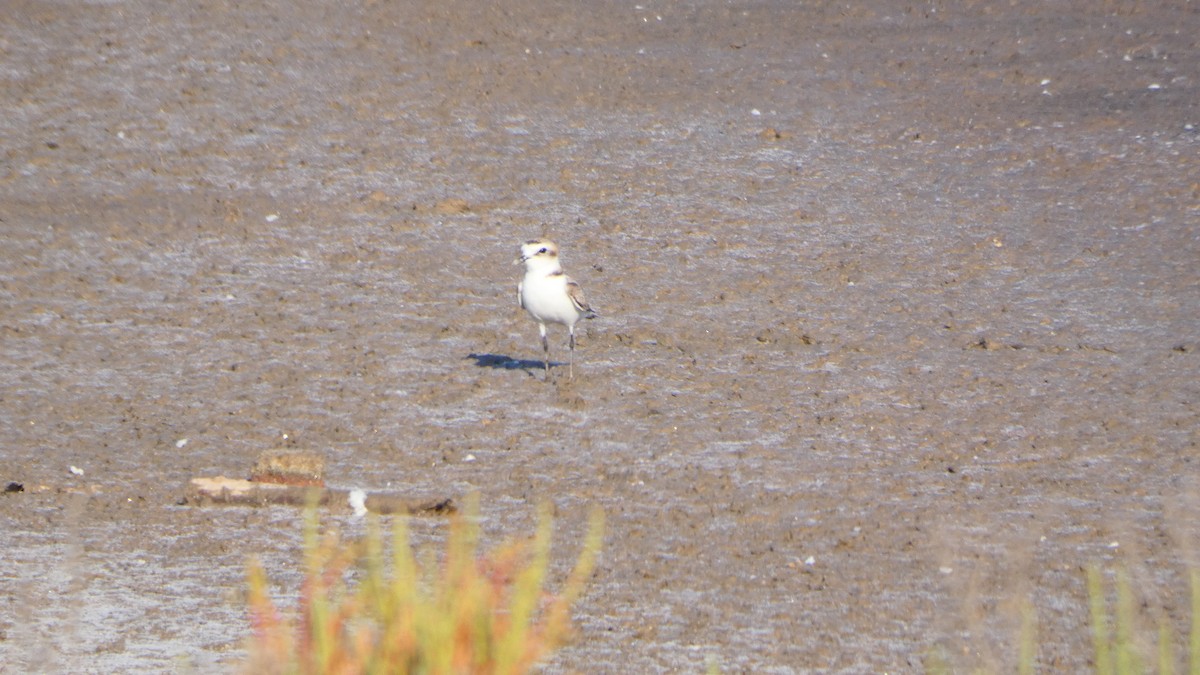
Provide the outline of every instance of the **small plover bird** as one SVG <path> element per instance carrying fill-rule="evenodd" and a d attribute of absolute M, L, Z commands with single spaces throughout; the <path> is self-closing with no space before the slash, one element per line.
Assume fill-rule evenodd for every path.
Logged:
<path fill-rule="evenodd" d="M 525 242 L 520 247 L 520 255 L 513 264 L 525 263 L 525 276 L 518 286 L 518 299 L 520 307 L 526 310 L 538 322 L 545 359 L 545 370 L 548 378 L 550 358 L 546 327 L 547 323 L 563 324 L 568 328 L 570 349 L 569 378 L 573 380 L 573 354 L 575 346 L 574 326 L 581 319 L 589 319 L 599 316 L 588 304 L 579 285 L 564 273 L 559 262 L 557 245 L 545 238 Z"/>

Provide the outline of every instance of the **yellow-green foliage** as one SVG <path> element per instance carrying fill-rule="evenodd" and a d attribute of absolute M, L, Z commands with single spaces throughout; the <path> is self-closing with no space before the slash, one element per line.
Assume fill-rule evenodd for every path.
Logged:
<path fill-rule="evenodd" d="M 1190 671 L 1191 675 L 1200 675 L 1200 569 L 1191 569 L 1190 574 L 1190 581 L 1192 597 L 1191 610 L 1191 627 L 1189 643 Z"/>
<path fill-rule="evenodd" d="M 557 596 L 543 592 L 550 554 L 551 517 L 543 507 L 534 539 L 506 544 L 481 557 L 478 552 L 478 505 L 473 499 L 465 515 L 453 518 L 442 562 L 430 550 L 419 563 L 409 542 L 405 519 L 396 519 L 391 560 L 386 560 L 379 524 L 372 520 L 364 542 L 343 542 L 334 534 L 319 537 L 316 510 L 310 508 L 305 529 L 305 578 L 296 619 L 284 618 L 269 597 L 267 577 L 257 560 L 249 565 L 249 606 L 253 629 L 247 670 L 256 673 L 331 674 L 335 673 L 508 674 L 528 672 L 535 663 L 565 643 L 571 634 L 569 612 L 594 567 L 602 539 L 603 515 L 598 509 L 593 512 L 587 537 L 574 568 Z M 354 586 L 344 581 L 352 568 L 360 571 L 361 581 Z"/>
<path fill-rule="evenodd" d="M 1105 582 L 1105 574 L 1097 564 L 1086 567 L 1086 580 L 1092 640 L 1094 673 L 1098 675 L 1142 675 L 1153 672 L 1159 675 L 1174 675 L 1181 657 L 1187 662 L 1187 675 L 1200 675 L 1200 569 L 1192 569 L 1189 573 L 1191 596 L 1191 626 L 1186 643 L 1181 644 L 1180 636 L 1166 615 L 1141 605 L 1126 567 L 1118 566 L 1113 574 L 1112 588 Z M 1018 647 L 1016 672 L 1023 675 L 1039 672 L 1037 660 L 1039 628 L 1036 610 L 1032 600 L 1026 599 L 1021 606 L 1021 626 Z M 938 675 L 960 672 L 984 673 L 1013 671 L 1010 666 L 1006 671 L 987 664 L 954 663 L 952 650 L 941 644 L 935 644 L 924 657 L 925 671 Z M 1156 650 L 1150 647 L 1153 641 L 1139 631 L 1156 613 L 1157 617 Z M 1110 604 L 1108 596 L 1111 590 L 1115 596 L 1115 603 Z"/>
<path fill-rule="evenodd" d="M 1149 671 L 1145 666 L 1136 641 L 1137 607 L 1128 572 L 1122 567 L 1117 569 L 1115 577 L 1116 602 L 1114 614 L 1110 615 L 1102 573 L 1096 565 L 1087 567 L 1087 581 L 1092 629 L 1095 666 L 1096 675 L 1139 675 Z M 1191 570 L 1190 575 L 1191 597 L 1191 627 L 1187 649 L 1190 675 L 1200 675 L 1200 570 Z M 1159 620 L 1157 640 L 1157 672 L 1161 675 L 1168 675 L 1175 672 L 1176 649 L 1173 634 L 1165 617 Z"/>

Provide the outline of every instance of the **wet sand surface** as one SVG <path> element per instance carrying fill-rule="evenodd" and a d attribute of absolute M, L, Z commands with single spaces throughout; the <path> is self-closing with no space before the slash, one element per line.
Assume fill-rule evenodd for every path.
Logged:
<path fill-rule="evenodd" d="M 955 666 L 1014 670 L 1023 603 L 1036 607 L 1039 667 L 1074 672 L 1090 664 L 1084 566 L 1128 564 L 1151 636 L 1160 618 L 1180 635 L 1189 625 L 1186 570 L 1196 559 L 1200 457 L 1200 8 L 1185 2 L 934 3 L 650 2 L 196 2 L 116 2 L 13 1 L 0 28 L 0 480 L 26 489 L 0 498 L 0 647 L 5 669 L 83 672 L 228 672 L 242 653 L 244 561 L 261 556 L 284 599 L 297 589 L 301 514 L 293 508 L 217 508 L 178 504 L 194 475 L 244 475 L 261 451 L 286 446 L 325 454 L 331 485 L 431 498 L 479 493 L 488 541 L 530 533 L 539 501 L 555 504 L 560 573 L 576 552 L 591 504 L 609 515 L 604 558 L 578 611 L 579 639 L 550 662 L 548 672 L 700 672 L 712 659 L 726 672 L 916 672 L 938 654 Z M 544 234 L 561 244 L 564 264 L 602 316 L 581 325 L 573 382 L 565 380 L 566 331 L 552 326 L 556 381 L 543 381 L 536 325 L 516 307 L 516 244 Z M 419 519 L 416 539 L 436 543 L 445 521 Z M 363 522 L 336 514 L 326 521 L 358 534 Z"/>

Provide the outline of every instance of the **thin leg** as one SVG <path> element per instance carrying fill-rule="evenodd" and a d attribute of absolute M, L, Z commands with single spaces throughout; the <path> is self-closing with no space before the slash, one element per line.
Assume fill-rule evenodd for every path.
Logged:
<path fill-rule="evenodd" d="M 575 338 L 573 330 L 573 325 L 569 329 L 569 344 L 570 348 L 569 365 L 569 380 L 573 380 L 573 356 L 575 348 Z"/>
<path fill-rule="evenodd" d="M 546 376 L 549 377 L 549 367 L 550 355 L 546 329 L 545 324 L 539 324 L 540 333 L 542 344 L 544 351 L 544 363 Z"/>

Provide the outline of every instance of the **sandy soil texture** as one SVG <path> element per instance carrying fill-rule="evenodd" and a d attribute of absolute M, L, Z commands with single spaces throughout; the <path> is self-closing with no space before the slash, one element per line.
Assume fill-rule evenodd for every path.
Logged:
<path fill-rule="evenodd" d="M 0 495 L 0 669 L 82 672 L 228 672 L 248 631 L 242 596 L 246 556 L 261 556 L 285 597 L 297 588 L 301 515 L 291 508 L 202 508 L 178 503 L 193 475 L 244 475 L 261 451 L 284 447 L 323 453 L 331 486 L 433 498 L 479 492 L 489 541 L 530 532 L 540 500 L 556 505 L 561 569 L 575 554 L 590 504 L 608 512 L 608 544 L 588 595 L 578 608 L 579 640 L 548 664 L 550 673 L 701 672 L 712 659 L 726 672 L 919 672 L 938 654 L 954 665 L 1012 671 L 1024 604 L 1037 609 L 1038 664 L 1047 672 L 1084 670 L 1091 659 L 1083 568 L 1129 566 L 1147 627 L 1188 628 L 1187 574 L 1200 528 L 1200 8 L 1193 2 L 651 2 L 202 0 L 191 2 L 13 0 L 0 26 L 0 481 L 25 491 Z M 561 244 L 565 266 L 602 316 L 581 326 L 574 381 L 543 381 L 536 325 L 516 307 L 516 244 L 545 234 Z M 417 538 L 436 543 L 445 521 L 420 519 Z M 565 363 L 566 331 L 552 328 L 556 362 Z M 364 525 L 341 514 L 329 520 L 352 534 Z"/>

